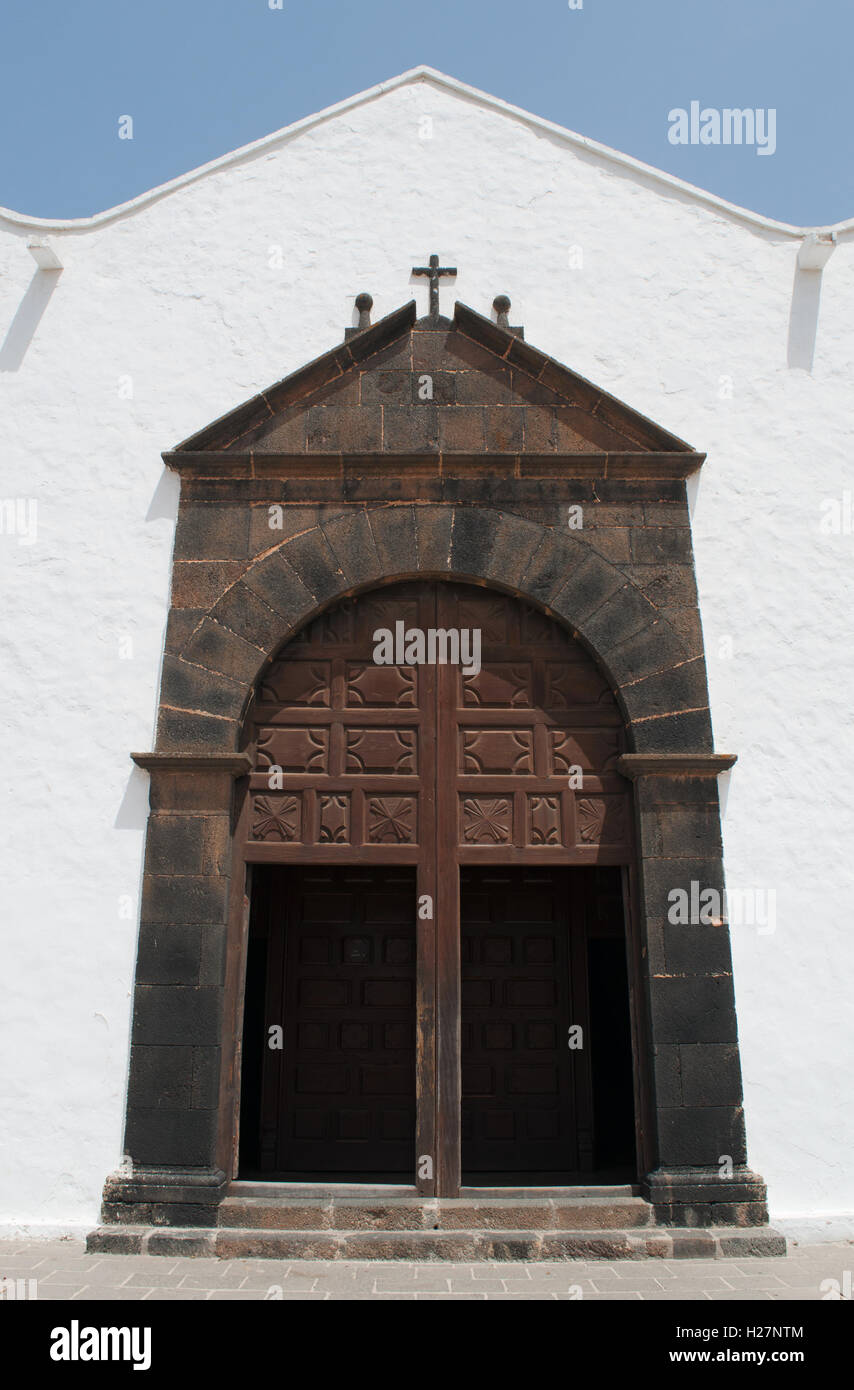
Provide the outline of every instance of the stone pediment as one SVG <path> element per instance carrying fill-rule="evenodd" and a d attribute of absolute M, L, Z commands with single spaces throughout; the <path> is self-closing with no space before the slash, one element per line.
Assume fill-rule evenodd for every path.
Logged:
<path fill-rule="evenodd" d="M 189 467 L 194 456 L 211 453 L 255 459 L 414 457 L 517 459 L 526 463 L 575 457 L 599 469 L 632 458 L 642 472 L 644 457 L 654 456 L 665 473 L 685 476 L 703 460 L 690 446 L 525 341 L 518 335 L 457 302 L 453 319 L 417 319 L 414 300 L 373 325 L 351 334 L 346 341 L 192 436 L 164 457 L 173 467 Z"/>

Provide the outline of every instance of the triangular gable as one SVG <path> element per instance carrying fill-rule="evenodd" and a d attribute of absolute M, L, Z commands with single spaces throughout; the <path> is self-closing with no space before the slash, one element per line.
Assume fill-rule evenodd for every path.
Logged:
<path fill-rule="evenodd" d="M 435 454 L 553 456 L 632 454 L 694 454 L 690 446 L 525 341 L 517 334 L 457 302 L 453 320 L 417 319 L 413 300 L 191 436 L 167 457 L 212 452 L 234 455 L 392 455 Z"/>

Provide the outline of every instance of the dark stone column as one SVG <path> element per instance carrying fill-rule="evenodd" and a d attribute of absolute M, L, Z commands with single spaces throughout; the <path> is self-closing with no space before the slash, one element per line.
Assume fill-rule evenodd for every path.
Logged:
<path fill-rule="evenodd" d="M 620 759 L 619 770 L 634 781 L 640 868 L 640 919 L 645 954 L 648 1019 L 652 1050 L 655 1167 L 642 1177 L 643 1194 L 654 1203 L 658 1221 L 674 1225 L 758 1225 L 767 1221 L 765 1184 L 747 1168 L 742 1091 L 728 924 L 724 916 L 722 848 L 716 776 L 736 761 L 727 755 L 634 753 Z M 703 895 L 715 889 L 715 900 Z"/>
<path fill-rule="evenodd" d="M 106 1181 L 103 1210 L 104 1220 L 173 1225 L 208 1225 L 226 1179 L 216 1163 L 226 950 L 231 864 L 231 824 L 233 779 L 249 770 L 249 758 L 239 754 L 189 755 L 156 753 L 134 755 L 134 761 L 151 772 L 150 811 L 147 835 L 134 1003 L 125 1146 L 134 1168 L 131 1174 Z"/>

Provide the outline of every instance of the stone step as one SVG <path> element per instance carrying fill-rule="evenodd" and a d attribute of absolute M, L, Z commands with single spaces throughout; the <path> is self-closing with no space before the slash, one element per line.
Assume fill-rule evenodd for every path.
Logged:
<path fill-rule="evenodd" d="M 93 1231 L 86 1240 L 89 1253 L 142 1253 L 151 1255 L 244 1258 L 329 1260 L 488 1261 L 530 1261 L 710 1258 L 737 1258 L 786 1255 L 786 1239 L 769 1227 L 744 1228 L 726 1227 L 695 1229 L 653 1227 L 625 1230 L 370 1230 L 265 1230 L 242 1228 L 197 1229 L 138 1226 L 106 1226 Z"/>
<path fill-rule="evenodd" d="M 597 1197 L 540 1197 L 523 1200 L 513 1197 L 463 1197 L 456 1199 L 436 1199 L 413 1197 L 336 1197 L 226 1197 L 218 1208 L 218 1226 L 266 1231 L 301 1230 L 379 1231 L 532 1230 L 602 1230 L 635 1228 L 651 1225 L 652 1213 L 651 1205 L 638 1196 L 621 1196 L 604 1200 Z"/>
<path fill-rule="evenodd" d="M 373 1202 L 378 1199 L 395 1198 L 415 1199 L 419 1195 L 415 1186 L 396 1184 L 313 1182 L 282 1182 L 247 1180 L 233 1180 L 226 1188 L 226 1197 L 255 1198 L 295 1197 L 314 1200 L 320 1198 L 363 1198 Z M 629 1184 L 605 1185 L 561 1186 L 461 1186 L 460 1197 L 473 1199 L 492 1198 L 512 1198 L 525 1201 L 530 1198 L 595 1198 L 599 1200 L 637 1196 L 640 1188 Z"/>

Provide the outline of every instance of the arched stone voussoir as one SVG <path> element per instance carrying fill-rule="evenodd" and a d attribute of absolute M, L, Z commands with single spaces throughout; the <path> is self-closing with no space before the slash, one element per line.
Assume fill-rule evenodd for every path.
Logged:
<path fill-rule="evenodd" d="M 629 725 L 633 747 L 655 749 L 712 748 L 703 660 L 691 660 L 681 639 L 627 574 L 593 550 L 583 538 L 562 535 L 553 528 L 495 508 L 461 504 L 450 506 L 406 503 L 354 507 L 288 540 L 256 561 L 211 610 L 210 617 L 259 649 L 257 668 L 243 688 L 243 710 L 266 667 L 300 628 L 342 597 L 409 578 L 436 575 L 491 584 L 553 614 L 577 634 L 612 683 Z M 234 717 L 232 709 L 207 711 Z M 198 662 L 199 652 L 194 648 L 186 654 Z"/>
<path fill-rule="evenodd" d="M 713 751 L 713 737 L 704 657 L 698 656 L 623 685 L 620 690 L 634 750 L 646 752 L 696 752 L 709 753 Z"/>
<path fill-rule="evenodd" d="M 663 750 L 672 745 L 673 750 L 712 748 L 710 724 L 706 743 L 708 693 L 704 661 L 691 655 L 682 639 L 627 574 L 594 551 L 573 549 L 573 559 L 560 589 L 545 602 L 550 612 L 563 619 L 583 642 L 608 677 L 621 704 L 635 746 Z M 678 724 L 671 721 L 690 712 L 692 717 Z M 525 575 L 522 588 L 535 597 Z M 556 568 L 559 561 L 550 554 L 547 564 Z M 583 548 L 579 542 L 563 541 L 565 546 Z M 645 727 L 659 720 L 659 729 Z M 635 733 L 636 722 L 645 725 Z"/>
<path fill-rule="evenodd" d="M 490 575 L 492 558 L 501 514 L 492 509 L 458 504 L 453 509 L 449 556 L 449 572 L 455 575 L 467 574 L 475 578 L 485 578 Z"/>
<path fill-rule="evenodd" d="M 378 551 L 367 507 L 358 507 L 321 523 L 320 529 L 341 570 L 354 587 L 381 581 L 385 573 L 385 567 Z"/>
<path fill-rule="evenodd" d="M 523 596 L 521 585 L 522 576 L 550 530 L 541 524 L 521 517 L 514 513 L 483 508 L 482 511 L 493 531 L 493 543 L 480 575 L 488 582 L 493 582 L 514 593 Z"/>
<path fill-rule="evenodd" d="M 371 532 L 383 575 L 400 575 L 418 571 L 417 538 L 414 509 L 411 503 L 372 506 L 366 510 Z"/>

